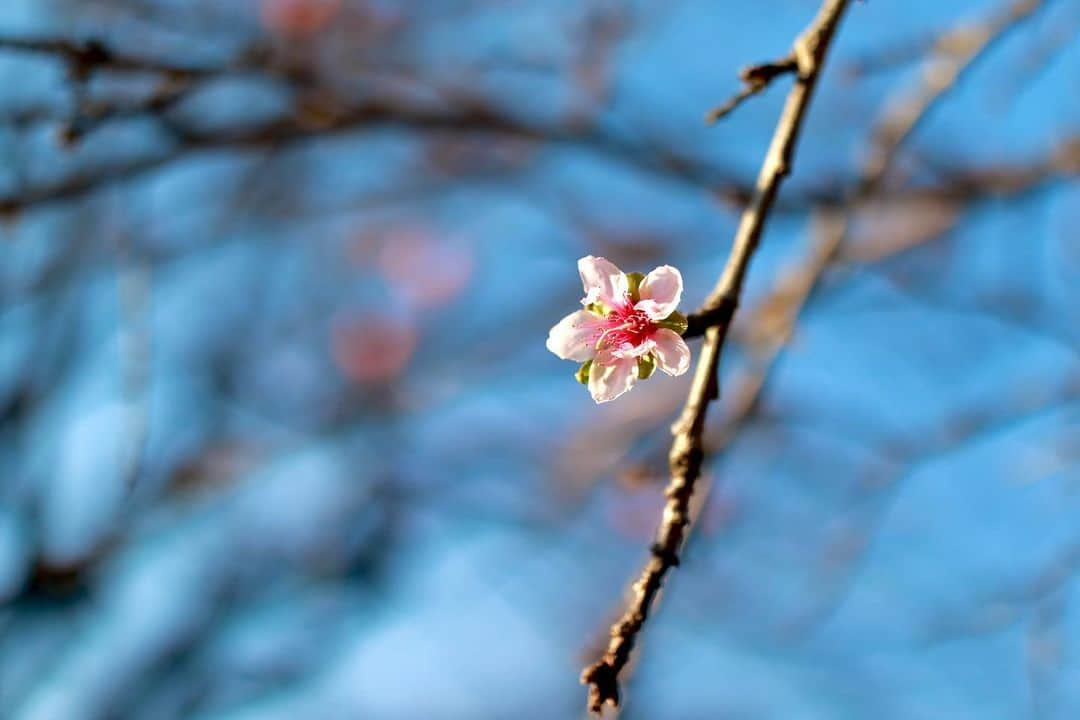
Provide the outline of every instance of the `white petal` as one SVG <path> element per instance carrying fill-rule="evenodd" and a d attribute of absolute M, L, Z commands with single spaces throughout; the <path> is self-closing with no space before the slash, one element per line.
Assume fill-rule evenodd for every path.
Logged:
<path fill-rule="evenodd" d="M 669 265 L 665 265 L 656 268 L 645 277 L 640 286 L 639 290 L 640 300 L 635 307 L 645 312 L 652 320 L 661 320 L 667 317 L 677 309 L 683 290 L 683 281 L 679 270 Z"/>
<path fill-rule="evenodd" d="M 608 356 L 605 363 L 600 364 L 600 359 L 595 360 L 591 367 L 588 386 L 591 395 L 598 404 L 613 400 L 630 390 L 636 380 L 635 373 L 637 362 L 636 358 L 629 358 L 621 359 Z"/>
<path fill-rule="evenodd" d="M 610 307 L 620 306 L 625 303 L 629 289 L 627 277 L 619 268 L 605 258 L 590 255 L 582 258 L 577 262 L 586 297 L 581 301 L 583 305 L 600 302 Z"/>
<path fill-rule="evenodd" d="M 550 330 L 546 345 L 548 349 L 562 359 L 582 362 L 592 357 L 595 351 L 594 347 L 598 324 L 602 320 L 588 311 L 577 311 L 565 317 L 555 326 Z"/>
<path fill-rule="evenodd" d="M 635 346 L 630 343 L 625 343 L 620 347 L 611 349 L 610 352 L 615 358 L 636 358 L 647 354 L 653 351 L 655 344 L 652 339 L 647 339 L 640 344 Z"/>
<path fill-rule="evenodd" d="M 657 361 L 657 367 L 665 373 L 671 376 L 680 376 L 688 370 L 690 363 L 690 351 L 688 346 L 681 336 L 669 329 L 661 328 L 651 335 L 655 345 L 653 353 Z"/>

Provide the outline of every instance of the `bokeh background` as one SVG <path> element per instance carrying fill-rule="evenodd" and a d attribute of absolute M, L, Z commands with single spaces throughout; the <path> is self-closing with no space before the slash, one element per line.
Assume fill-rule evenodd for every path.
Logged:
<path fill-rule="evenodd" d="M 604 254 L 626 270 L 680 266 L 692 309 L 717 278 L 789 81 L 783 80 L 712 128 L 701 117 L 738 88 L 737 68 L 782 55 L 818 8 L 812 0 L 587 0 L 4 0 L 0 9 L 0 718 L 7 720 L 478 720 L 582 718 L 581 667 L 596 656 L 628 582 L 643 560 L 661 507 L 668 430 L 689 380 L 655 377 L 618 402 L 598 407 L 543 344 L 549 327 L 578 303 L 577 257 Z M 781 200 L 751 272 L 709 437 L 714 447 L 693 537 L 648 627 L 626 686 L 625 720 L 1076 718 L 1080 702 L 1080 287 L 1080 2 L 873 1 L 855 4 L 844 23 Z M 957 48 L 937 41 L 956 26 L 980 28 L 1015 5 L 1027 14 L 994 30 L 994 38 L 903 139 L 873 193 L 857 190 L 882 121 L 947 74 Z M 839 219 L 847 231 L 824 259 L 819 248 Z"/>

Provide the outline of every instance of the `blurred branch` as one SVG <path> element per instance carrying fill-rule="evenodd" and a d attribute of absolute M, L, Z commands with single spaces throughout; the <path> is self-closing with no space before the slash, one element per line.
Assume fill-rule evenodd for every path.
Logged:
<path fill-rule="evenodd" d="M 982 21 L 960 25 L 942 34 L 932 47 L 930 56 L 923 63 L 921 80 L 913 85 L 908 92 L 887 103 L 882 117 L 877 123 L 871 139 L 871 150 L 864 169 L 866 189 L 870 189 L 881 179 L 896 149 L 917 127 L 925 118 L 931 106 L 969 70 L 973 62 L 1010 31 L 1048 4 L 1052 0 L 1012 0 Z"/>
<path fill-rule="evenodd" d="M 145 98 L 133 103 L 114 103 L 95 101 L 83 98 L 78 101 L 76 110 L 72 117 L 62 124 L 59 134 L 61 142 L 68 147 L 82 140 L 89 133 L 110 121 L 127 119 L 148 114 L 163 114 L 175 107 L 188 97 L 196 86 L 190 79 L 171 77 L 164 78 Z"/>
<path fill-rule="evenodd" d="M 1048 0 L 1019 0 L 1003 7 L 995 14 L 980 21 L 955 25 L 939 33 L 913 38 L 872 50 L 861 57 L 847 63 L 844 69 L 845 74 L 856 79 L 871 74 L 892 69 L 925 60 L 927 56 L 943 58 L 959 58 L 980 51 L 978 47 L 990 37 L 1000 34 L 1007 26 L 1025 18 L 1045 4 Z"/>
<path fill-rule="evenodd" d="M 993 198 L 1016 198 L 1056 182 L 1068 181 L 1080 176 L 1080 133 L 1064 139 L 1045 154 L 1022 164 L 944 170 L 938 173 L 938 181 L 929 185 L 898 188 L 853 202 L 846 210 L 850 214 L 872 206 L 882 208 L 915 209 L 923 213 L 931 206 L 940 211 L 955 214 L 965 207 Z M 800 281 L 790 275 L 781 279 L 774 290 L 750 313 L 750 317 L 760 319 L 760 314 L 777 312 L 779 306 L 791 306 L 794 301 L 793 286 L 803 286 L 812 278 L 814 283 L 833 262 L 874 262 L 934 239 L 938 233 L 926 234 L 910 243 L 898 245 L 876 242 L 869 245 L 841 243 L 846 237 L 847 229 L 838 225 L 836 216 L 845 207 L 842 199 L 829 195 L 819 195 L 815 224 L 818 234 L 833 238 L 815 245 L 792 272 L 804 277 Z M 683 337 L 692 338 L 703 335 L 715 313 L 699 311 L 688 315 L 688 328 Z M 757 319 L 746 324 L 753 327 L 761 327 Z M 803 209 L 806 198 L 796 198 Z"/>
<path fill-rule="evenodd" d="M 1039 75 L 1051 66 L 1057 58 L 1066 53 L 1080 41 L 1080 3 L 1076 3 L 1070 8 L 1071 14 L 1063 18 L 1052 18 L 1042 25 L 1049 25 L 1048 29 L 1039 33 L 1027 50 L 1022 60 L 1016 64 L 1002 80 L 996 94 L 1003 103 L 1015 102 L 1015 96 L 1021 93 L 1023 89 L 1033 86 Z"/>
<path fill-rule="evenodd" d="M 683 413 L 672 429 L 674 439 L 669 458 L 672 477 L 666 490 L 667 503 L 649 559 L 632 588 L 632 597 L 622 617 L 612 626 L 610 642 L 604 657 L 584 670 L 581 681 L 589 685 L 589 709 L 598 714 L 606 704 L 619 705 L 618 677 L 627 661 L 668 570 L 676 566 L 689 522 L 689 504 L 704 461 L 703 436 L 708 405 L 718 396 L 717 370 L 724 341 L 738 302 L 746 274 L 783 178 L 789 174 L 796 143 L 831 41 L 850 0 L 825 0 L 814 20 L 793 44 L 793 55 L 798 61 L 798 77 L 788 96 L 758 178 L 754 197 L 742 216 L 725 270 L 706 303 L 706 309 L 718 312 L 707 333 Z"/>
<path fill-rule="evenodd" d="M 932 647 L 964 638 L 998 632 L 1023 620 L 1041 603 L 1054 596 L 1075 579 L 1080 571 L 1080 538 L 1072 538 L 1032 576 L 991 593 L 984 598 L 979 612 L 961 615 L 945 612 L 930 621 L 922 639 L 922 647 Z"/>
<path fill-rule="evenodd" d="M 10 51 L 51 56 L 65 63 L 73 77 L 83 80 L 96 70 L 163 73 L 179 77 L 197 77 L 213 74 L 215 70 L 193 66 L 181 65 L 125 53 L 109 47 L 97 39 L 75 40 L 56 38 L 30 38 L 0 37 L 0 51 Z"/>
<path fill-rule="evenodd" d="M 859 79 L 868 75 L 901 67 L 923 59 L 938 39 L 933 35 L 907 38 L 893 44 L 875 48 L 863 55 L 845 63 L 842 69 L 843 74 L 852 79 Z"/>
<path fill-rule="evenodd" d="M 923 74 L 913 87 L 903 90 L 885 104 L 885 110 L 870 132 L 869 148 L 858 179 L 845 201 L 830 203 L 818 211 L 823 215 L 817 224 L 823 234 L 807 256 L 802 279 L 793 283 L 803 289 L 794 293 L 790 285 L 781 288 L 761 305 L 777 306 L 776 295 L 783 295 L 790 321 L 777 350 L 790 334 L 794 320 L 820 276 L 831 262 L 847 235 L 848 219 L 842 206 L 856 204 L 878 193 L 898 149 L 937 103 L 994 43 L 1050 0 L 1013 0 L 984 22 L 960 26 L 944 33 L 936 44 L 934 54 L 925 60 Z M 1076 174 L 1077 137 L 1062 144 L 1061 150 L 1033 168 L 1021 168 L 1019 172 L 1000 172 L 986 171 L 960 178 L 952 187 L 929 190 L 931 196 L 942 194 L 958 199 L 987 190 L 997 192 L 1028 186 L 1042 178 L 1059 174 Z M 690 314 L 686 337 L 700 336 L 723 310 L 706 306 Z"/>
<path fill-rule="evenodd" d="M 805 638 L 822 627 L 844 604 L 854 589 L 856 576 L 868 559 L 867 553 L 880 529 L 882 521 L 889 513 L 888 505 L 898 497 L 898 490 L 923 468 L 994 436 L 1001 436 L 1020 426 L 1075 407 L 1080 395 L 1080 386 L 1073 380 L 1061 388 L 1048 384 L 1039 388 L 1039 395 L 1006 406 L 977 408 L 946 420 L 936 432 L 926 430 L 890 443 L 887 454 L 892 468 L 879 481 L 881 490 L 889 493 L 885 503 L 863 527 L 857 551 L 820 579 L 825 595 L 788 624 L 787 633 Z M 1037 602 L 1072 578 L 1080 565 L 1080 543 L 1075 540 L 1066 547 L 1064 555 L 1030 580 L 1011 592 L 994 594 L 982 605 L 989 611 L 973 625 L 970 617 L 959 618 L 949 615 L 933 620 L 924 641 L 927 645 L 957 638 L 975 631 L 997 631 L 1014 620 L 1024 607 Z"/>
<path fill-rule="evenodd" d="M 351 106 L 320 91 L 309 74 L 300 69 L 278 68 L 255 52 L 216 69 L 176 66 L 118 53 L 92 41 L 84 44 L 62 40 L 21 40 L 0 38 L 0 48 L 55 54 L 89 68 L 109 70 L 140 70 L 165 73 L 159 86 L 142 99 L 118 104 L 80 99 L 78 112 L 62 127 L 63 138 L 72 143 L 103 123 L 146 115 L 155 115 L 178 140 L 171 148 L 126 164 L 77 172 L 50 185 L 17 191 L 0 198 L 0 213 L 10 214 L 41 204 L 66 200 L 151 172 L 191 153 L 209 150 L 267 148 L 335 133 L 370 128 L 398 126 L 421 132 L 481 133 L 534 143 L 568 143 L 595 151 L 695 188 L 713 187 L 713 194 L 740 210 L 751 200 L 752 188 L 733 173 L 713 168 L 696 160 L 608 135 L 595 126 L 570 122 L 563 125 L 542 127 L 508 116 L 476 96 L 448 98 L 445 107 L 417 107 L 390 96 Z M 298 100 L 290 115 L 273 122 L 228 133 L 208 134 L 184 127 L 168 113 L 206 82 L 246 69 L 273 72 L 294 85 Z M 840 205 L 857 195 L 846 182 L 810 189 L 777 204 L 776 212 L 802 212 L 814 205 Z M 708 322 L 692 317 L 692 335 L 701 333 Z M 767 76 L 770 71 L 750 69 L 751 77 Z M 783 61 L 754 67 L 783 66 Z"/>
<path fill-rule="evenodd" d="M 79 141 L 90 131 L 107 121 L 136 115 L 162 113 L 173 107 L 197 89 L 201 80 L 209 80 L 247 70 L 271 70 L 269 54 L 261 50 L 251 52 L 223 66 L 210 67 L 171 62 L 120 51 L 96 39 L 78 40 L 59 38 L 30 38 L 0 37 L 0 51 L 45 55 L 63 62 L 74 83 L 75 108 L 60 130 L 62 143 L 69 145 Z M 162 76 L 159 85 L 141 101 L 118 103 L 88 100 L 85 90 L 86 81 L 96 72 L 145 73 Z"/>
<path fill-rule="evenodd" d="M 86 175 L 69 177 L 52 186 L 12 194 L 0 200 L 0 213 L 13 213 L 33 205 L 66 199 L 154 170 L 192 151 L 282 144 L 323 134 L 377 125 L 399 125 L 413 130 L 489 133 L 532 142 L 576 143 L 698 188 L 721 186 L 723 196 L 747 199 L 752 189 L 729 174 L 690 158 L 605 134 L 577 110 L 565 122 L 546 127 L 518 119 L 469 92 L 424 87 L 425 93 L 443 97 L 437 105 L 414 104 L 387 93 L 373 93 L 372 99 L 357 103 L 338 98 L 321 86 L 318 76 L 291 60 L 275 58 L 264 49 L 255 49 L 223 65 L 211 67 L 171 63 L 116 50 L 95 39 L 82 41 L 59 38 L 24 38 L 0 37 L 0 51 L 42 54 L 65 62 L 74 81 L 74 109 L 63 119 L 59 134 L 63 143 L 70 146 L 107 122 L 150 116 L 158 118 L 179 141 L 169 151 L 121 167 L 97 169 Z M 168 113 L 211 82 L 243 72 L 264 73 L 287 83 L 297 98 L 289 118 L 215 137 L 183 127 Z M 90 100 L 83 86 L 90 75 L 97 71 L 150 73 L 162 76 L 157 86 L 140 99 Z M 595 30 L 610 42 L 609 34 L 618 35 L 619 23 L 598 19 Z M 41 111 L 18 115 L 20 123 L 48 119 Z"/>
<path fill-rule="evenodd" d="M 150 410 L 150 382 L 152 371 L 151 277 L 148 263 L 133 246 L 128 228 L 121 228 L 117 234 L 117 285 L 120 333 L 121 372 L 122 376 L 121 393 L 127 409 L 128 437 L 124 453 L 123 472 L 126 490 L 130 493 L 135 487 L 142 473 L 145 448 L 149 432 Z"/>
<path fill-rule="evenodd" d="M 22 190 L 0 198 L 0 213 L 15 213 L 40 204 L 67 200 L 153 171 L 196 151 L 272 147 L 342 132 L 385 127 L 399 127 L 419 132 L 475 133 L 539 144 L 574 144 L 695 188 L 720 187 L 715 192 L 738 202 L 750 195 L 751 189 L 733 174 L 669 151 L 659 153 L 654 148 L 607 134 L 596 126 L 573 122 L 544 126 L 513 118 L 478 97 L 453 97 L 436 106 L 414 104 L 389 96 L 350 104 L 311 84 L 302 74 L 291 71 L 287 80 L 293 84 L 297 99 L 289 114 L 275 121 L 230 132 L 204 132 L 186 127 L 167 114 L 212 76 L 166 77 L 155 91 L 139 101 L 116 104 L 78 100 L 79 110 L 62 128 L 62 137 L 70 143 L 81 139 L 86 133 L 107 121 L 154 115 L 176 139 L 175 145 L 159 153 L 119 166 L 88 169 L 48 186 Z M 222 75 L 237 72 L 233 67 L 219 71 Z"/>

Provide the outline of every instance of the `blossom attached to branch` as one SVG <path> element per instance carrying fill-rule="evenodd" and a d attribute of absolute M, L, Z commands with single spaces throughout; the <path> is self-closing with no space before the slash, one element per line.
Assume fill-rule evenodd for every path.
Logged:
<path fill-rule="evenodd" d="M 582 363 L 576 375 L 577 379 L 586 385 L 597 404 L 613 400 L 631 389 L 638 379 L 648 379 L 657 368 L 671 376 L 683 375 L 690 366 L 690 350 L 680 334 L 686 329 L 686 318 L 676 310 L 683 291 L 682 276 L 676 268 L 666 265 L 658 267 L 648 274 L 624 273 L 606 258 L 587 256 L 579 260 L 578 266 L 586 295 L 581 301 L 584 309 L 570 314 L 551 329 L 546 345 L 557 357 Z"/>

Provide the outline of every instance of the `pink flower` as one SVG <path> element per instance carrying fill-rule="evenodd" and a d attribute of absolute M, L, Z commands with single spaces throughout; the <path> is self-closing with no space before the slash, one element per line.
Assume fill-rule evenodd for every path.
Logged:
<path fill-rule="evenodd" d="M 676 268 L 664 265 L 645 275 L 638 273 L 625 274 L 606 258 L 589 256 L 579 259 L 578 266 L 586 295 L 581 303 L 586 308 L 570 314 L 551 329 L 545 346 L 558 357 L 583 363 L 577 374 L 578 380 L 587 385 L 594 400 L 599 403 L 613 400 L 629 390 L 637 380 L 648 378 L 656 367 L 670 376 L 682 375 L 689 368 L 690 350 L 680 334 L 686 329 L 686 318 L 676 311 L 683 289 L 681 274 Z"/>

